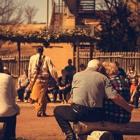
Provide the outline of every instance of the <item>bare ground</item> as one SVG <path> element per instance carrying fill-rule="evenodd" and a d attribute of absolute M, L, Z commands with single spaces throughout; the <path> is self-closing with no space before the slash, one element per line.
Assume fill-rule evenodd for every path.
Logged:
<path fill-rule="evenodd" d="M 60 105 L 59 103 L 48 103 L 48 107 L 46 112 L 47 112 L 48 117 L 36 117 L 35 113 L 34 106 L 28 103 L 18 103 L 21 108 L 21 113 L 17 118 L 17 131 L 16 129 L 17 136 L 18 138 L 21 137 L 26 140 L 63 140 L 65 139 L 65 135 L 63 134 L 56 121 L 53 115 L 53 110 L 55 106 Z M 134 109 L 132 113 L 132 120 L 135 121 L 140 121 L 140 115 L 139 117 L 140 111 L 140 109 Z M 140 140 L 140 136 L 124 136 L 124 140 Z"/>
<path fill-rule="evenodd" d="M 53 113 L 54 105 L 49 105 L 46 112 L 47 112 L 48 117 L 37 117 L 35 113 L 34 106 L 29 104 L 30 103 L 18 103 L 21 108 L 21 113 L 17 118 L 17 130 L 16 128 L 17 138 L 19 138 L 21 137 L 27 140 L 62 140 L 66 137 L 65 136 L 62 132 L 54 118 Z M 51 102 L 50 104 L 52 104 Z"/>

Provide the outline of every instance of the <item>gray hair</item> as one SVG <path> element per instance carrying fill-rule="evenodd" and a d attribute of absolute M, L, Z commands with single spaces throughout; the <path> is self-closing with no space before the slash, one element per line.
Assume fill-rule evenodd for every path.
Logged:
<path fill-rule="evenodd" d="M 101 63 L 98 59 L 92 59 L 94 60 L 90 60 L 88 63 L 88 67 L 91 67 L 95 69 L 96 70 L 103 65 Z"/>

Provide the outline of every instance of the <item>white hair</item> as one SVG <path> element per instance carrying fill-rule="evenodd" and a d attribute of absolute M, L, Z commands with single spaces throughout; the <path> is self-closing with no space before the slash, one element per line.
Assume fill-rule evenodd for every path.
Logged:
<path fill-rule="evenodd" d="M 91 67 L 95 69 L 96 70 L 101 66 L 101 62 L 97 59 L 92 59 L 94 60 L 90 60 L 88 63 L 88 67 Z"/>

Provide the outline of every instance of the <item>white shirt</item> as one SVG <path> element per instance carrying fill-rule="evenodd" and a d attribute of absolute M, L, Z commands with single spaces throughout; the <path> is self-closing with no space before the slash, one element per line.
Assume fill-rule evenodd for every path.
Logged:
<path fill-rule="evenodd" d="M 12 116 L 16 114 L 18 114 L 20 109 L 19 108 L 16 104 L 15 102 L 15 98 L 17 94 L 13 80 L 11 76 L 7 74 L 3 73 L 0 73 L 0 117 L 5 117 Z"/>
<path fill-rule="evenodd" d="M 50 57 L 45 56 L 44 60 L 43 61 L 41 68 L 40 66 L 40 71 L 38 75 L 38 77 L 42 77 L 46 78 L 44 77 L 48 78 L 49 76 L 49 72 L 53 78 L 57 81 L 58 80 L 58 76 L 54 66 L 52 62 L 51 61 Z M 37 72 L 38 63 L 39 59 L 39 52 L 38 54 L 31 56 L 29 63 L 28 72 L 28 76 L 31 81 L 31 77 L 35 77 L 35 76 Z M 42 56 L 43 58 L 43 55 Z"/>

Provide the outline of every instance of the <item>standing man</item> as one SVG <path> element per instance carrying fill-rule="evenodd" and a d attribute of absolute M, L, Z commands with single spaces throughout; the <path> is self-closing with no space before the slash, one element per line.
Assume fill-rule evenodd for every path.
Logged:
<path fill-rule="evenodd" d="M 72 81 L 73 76 L 76 72 L 76 67 L 72 65 L 72 59 L 68 59 L 68 65 L 64 68 L 66 72 L 66 73 L 69 77 L 71 80 Z"/>
<path fill-rule="evenodd" d="M 57 72 L 55 71 L 53 63 L 52 63 L 50 58 L 47 56 L 43 55 L 43 51 L 44 51 L 42 46 L 37 48 L 37 54 L 32 56 L 31 57 L 29 62 L 29 66 L 28 71 L 29 71 L 28 76 L 29 74 L 30 83 L 32 86 L 33 87 L 31 93 L 30 97 L 35 103 L 35 108 L 37 116 L 37 117 L 46 116 L 46 106 L 47 102 L 46 95 L 48 88 L 48 80 L 50 75 L 57 81 L 58 79 Z"/>
<path fill-rule="evenodd" d="M 84 121 L 92 122 L 99 121 L 103 120 L 104 115 L 103 114 L 103 99 L 106 98 L 113 100 L 116 104 L 122 107 L 128 111 L 129 112 L 133 111 L 133 106 L 127 103 L 120 94 L 118 94 L 116 90 L 114 90 L 110 83 L 110 80 L 104 75 L 98 72 L 98 71 L 102 66 L 102 65 L 99 60 L 95 59 L 94 59 L 90 61 L 89 60 L 88 66 L 86 70 L 76 73 L 73 78 L 72 87 L 72 95 L 70 101 L 71 99 L 71 106 L 57 106 L 54 110 L 54 115 L 58 123 L 62 130 L 66 135 L 66 140 L 76 140 L 76 137 L 73 131 L 69 122 Z"/>

